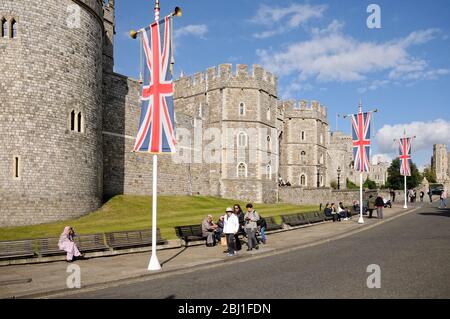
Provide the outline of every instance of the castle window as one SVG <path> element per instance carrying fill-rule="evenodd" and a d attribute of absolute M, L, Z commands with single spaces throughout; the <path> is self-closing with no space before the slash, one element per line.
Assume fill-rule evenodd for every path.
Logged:
<path fill-rule="evenodd" d="M 272 168 L 270 164 L 269 163 L 266 167 L 266 179 L 272 179 Z"/>
<path fill-rule="evenodd" d="M 301 134 L 301 140 L 304 141 L 305 141 L 306 137 L 306 135 L 305 131 L 302 131 Z"/>
<path fill-rule="evenodd" d="M 13 178 L 16 179 L 20 179 L 20 157 L 18 156 L 14 156 L 13 161 Z"/>
<path fill-rule="evenodd" d="M 4 18 L 2 18 L 1 23 L 1 37 L 6 38 L 8 37 L 8 24 L 6 19 Z"/>
<path fill-rule="evenodd" d="M 306 164 L 306 152 L 304 151 L 302 151 L 300 155 L 300 163 L 304 165 Z"/>
<path fill-rule="evenodd" d="M 238 139 L 237 143 L 239 147 L 246 147 L 247 145 L 247 137 L 246 133 L 242 132 L 241 131 L 238 135 Z"/>
<path fill-rule="evenodd" d="M 83 130 L 83 123 L 84 125 L 83 120 L 82 113 L 80 112 L 79 111 L 77 118 L 77 132 L 82 132 Z"/>
<path fill-rule="evenodd" d="M 324 164 L 324 156 L 322 153 L 320 156 L 319 164 Z"/>
<path fill-rule="evenodd" d="M 320 177 L 320 185 L 321 187 L 324 186 L 324 179 L 322 174 Z"/>
<path fill-rule="evenodd" d="M 267 120 L 271 120 L 271 114 L 270 107 L 268 107 L 267 110 L 266 116 Z"/>
<path fill-rule="evenodd" d="M 300 177 L 300 186 L 304 186 L 303 187 L 307 186 L 307 178 L 305 174 L 302 174 Z"/>
<path fill-rule="evenodd" d="M 239 163 L 237 167 L 237 177 L 240 178 L 246 178 L 247 176 L 247 167 L 245 163 Z"/>
<path fill-rule="evenodd" d="M 14 18 L 13 20 L 12 18 L 11 25 L 11 38 L 17 38 L 17 23 Z"/>
<path fill-rule="evenodd" d="M 270 136 L 267 136 L 267 151 L 270 152 L 271 152 L 271 140 Z"/>
<path fill-rule="evenodd" d="M 70 129 L 71 131 L 75 131 L 75 112 L 73 109 L 70 114 Z"/>
<path fill-rule="evenodd" d="M 245 105 L 242 101 L 239 105 L 239 114 L 240 116 L 244 116 L 246 112 Z"/>
<path fill-rule="evenodd" d="M 320 144 L 323 144 L 323 133 L 321 133 L 320 136 Z"/>

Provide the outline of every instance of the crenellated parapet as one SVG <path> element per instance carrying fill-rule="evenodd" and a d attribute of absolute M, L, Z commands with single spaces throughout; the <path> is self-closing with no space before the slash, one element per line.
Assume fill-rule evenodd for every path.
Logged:
<path fill-rule="evenodd" d="M 325 106 L 314 100 L 309 103 L 305 100 L 295 101 L 293 100 L 283 101 L 284 118 L 299 118 L 318 119 L 328 124 L 327 113 L 327 109 Z"/>
<path fill-rule="evenodd" d="M 221 64 L 217 67 L 215 66 L 207 69 L 205 74 L 202 72 L 196 73 L 192 76 L 185 76 L 181 77 L 175 81 L 175 99 L 199 94 L 218 89 L 229 88 L 255 89 L 264 91 L 273 96 L 277 97 L 277 79 L 275 75 L 265 70 L 260 65 L 253 65 L 250 71 L 247 65 L 243 64 L 237 64 L 234 71 L 232 64 Z"/>

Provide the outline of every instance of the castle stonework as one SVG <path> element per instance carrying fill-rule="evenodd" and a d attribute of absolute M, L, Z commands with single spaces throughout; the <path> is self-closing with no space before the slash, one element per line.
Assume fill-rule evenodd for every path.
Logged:
<path fill-rule="evenodd" d="M 119 194 L 148 195 L 152 194 L 152 155 L 132 152 L 140 115 L 140 85 L 138 81 L 113 72 L 114 61 L 113 50 L 115 23 L 114 1 L 86 0 L 38 0 L 23 1 L 3 0 L 0 4 L 0 20 L 17 21 L 16 37 L 0 38 L 0 99 L 2 106 L 0 113 L 0 226 L 36 224 L 78 217 L 97 209 L 104 200 Z M 309 190 L 330 192 L 330 184 L 337 179 L 337 168 L 341 169 L 341 188 L 345 188 L 345 179 L 351 175 L 351 137 L 329 131 L 326 108 L 317 101 L 280 101 L 277 94 L 277 77 L 258 66 L 222 64 L 190 77 L 182 77 L 174 82 L 175 122 L 177 134 L 177 153 L 158 156 L 158 193 L 165 195 L 205 195 L 259 202 L 276 203 L 280 198 L 279 180 L 290 182 L 293 187 L 286 198 L 305 196 Z M 79 23 L 73 26 L 70 18 L 73 8 L 79 10 Z M 296 202 L 308 202 L 308 198 L 296 198 Z"/>
<path fill-rule="evenodd" d="M 445 183 L 450 181 L 450 155 L 445 144 L 437 144 L 433 146 L 433 151 L 432 164 L 431 166 L 436 175 L 436 179 L 437 183 Z"/>

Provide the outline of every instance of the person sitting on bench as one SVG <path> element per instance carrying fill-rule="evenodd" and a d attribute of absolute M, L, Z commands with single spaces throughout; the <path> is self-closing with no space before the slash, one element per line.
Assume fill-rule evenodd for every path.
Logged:
<path fill-rule="evenodd" d="M 216 224 L 214 224 L 212 215 L 208 215 L 207 218 L 204 219 L 202 223 L 202 233 L 203 237 L 206 237 L 206 243 L 208 247 L 211 247 L 215 245 L 215 235 L 214 237 L 215 232 L 218 227 Z"/>

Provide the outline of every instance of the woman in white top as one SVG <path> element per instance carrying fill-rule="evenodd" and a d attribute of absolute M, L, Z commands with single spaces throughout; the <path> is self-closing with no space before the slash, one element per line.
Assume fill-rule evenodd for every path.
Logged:
<path fill-rule="evenodd" d="M 226 209 L 226 214 L 224 217 L 224 227 L 223 232 L 226 236 L 227 244 L 228 248 L 227 252 L 227 256 L 233 256 L 236 254 L 235 237 L 239 229 L 239 222 L 238 217 L 234 214 L 233 213 L 233 209 L 229 207 L 229 208 Z"/>

